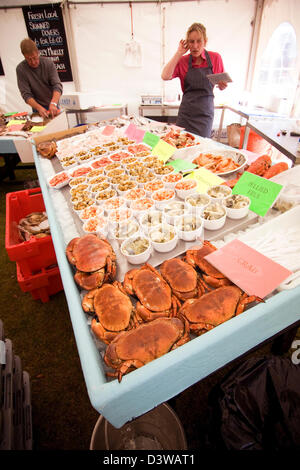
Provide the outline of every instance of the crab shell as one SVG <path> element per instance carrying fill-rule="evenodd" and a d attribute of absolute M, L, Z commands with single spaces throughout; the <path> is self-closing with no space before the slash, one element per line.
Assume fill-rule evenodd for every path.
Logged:
<path fill-rule="evenodd" d="M 92 330 L 98 338 L 108 344 L 109 344 L 116 335 L 122 331 L 131 328 L 135 325 L 134 316 L 134 308 L 128 295 L 124 293 L 121 285 L 117 282 L 110 284 L 104 284 L 99 288 L 89 292 L 84 297 L 82 303 L 83 310 L 88 313 L 95 312 L 97 319 L 93 318 L 91 325 Z"/>
<path fill-rule="evenodd" d="M 108 372 L 107 375 L 118 377 L 119 383 L 123 375 L 133 370 L 142 366 L 174 349 L 190 340 L 188 323 L 183 319 L 175 317 L 163 317 L 154 320 L 148 323 L 143 323 L 136 328 L 129 331 L 120 333 L 108 346 L 105 353 L 104 360 L 107 365 L 117 371 L 115 373 Z"/>
<path fill-rule="evenodd" d="M 134 295 L 138 298 L 139 302 L 136 303 L 137 314 L 145 321 L 150 321 L 156 318 L 175 315 L 177 311 L 177 299 L 172 295 L 171 288 L 154 267 L 146 263 L 140 268 L 132 269 L 125 274 L 123 285 L 127 293 Z"/>
<path fill-rule="evenodd" d="M 177 258 L 172 258 L 163 262 L 160 268 L 160 272 L 162 276 L 168 283 L 173 291 L 174 295 L 181 300 L 188 300 L 186 299 L 197 297 L 199 293 L 198 286 L 198 278 L 196 270 L 192 266 L 181 259 Z"/>
<path fill-rule="evenodd" d="M 209 241 L 205 240 L 202 247 L 196 247 L 193 249 L 187 250 L 185 258 L 186 262 L 190 264 L 194 267 L 198 267 L 202 272 L 203 279 L 207 282 L 203 284 L 204 288 L 208 288 L 207 284 L 208 284 L 214 287 L 219 287 L 223 285 L 232 285 L 231 281 L 204 258 L 204 257 L 218 249 L 212 244 Z"/>
<path fill-rule="evenodd" d="M 234 316 L 241 314 L 244 310 L 246 305 L 254 301 L 261 302 L 264 300 L 254 295 L 249 296 L 238 287 L 234 285 L 222 286 L 196 299 L 190 299 L 184 302 L 177 315 L 181 315 L 189 322 L 190 328 L 195 334 L 200 335 L 210 330 L 228 320 Z"/>
<path fill-rule="evenodd" d="M 71 240 L 68 245 L 66 251 L 67 257 L 70 263 L 76 266 L 77 270 L 88 273 L 94 272 L 106 266 L 108 256 L 114 260 L 115 260 L 115 254 L 110 244 L 107 240 L 101 239 L 96 234 L 89 234 L 82 237 L 77 237 Z"/>

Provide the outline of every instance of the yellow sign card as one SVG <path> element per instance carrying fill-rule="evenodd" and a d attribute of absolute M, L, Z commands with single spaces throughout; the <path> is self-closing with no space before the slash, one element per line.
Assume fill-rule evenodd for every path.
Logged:
<path fill-rule="evenodd" d="M 158 143 L 154 146 L 151 153 L 156 156 L 161 160 L 165 162 L 173 155 L 176 150 L 176 148 L 175 147 L 160 139 Z"/>
<path fill-rule="evenodd" d="M 213 186 L 221 184 L 225 181 L 224 180 L 210 171 L 204 168 L 200 168 L 196 170 L 195 170 L 183 178 L 188 179 L 196 179 L 198 182 L 197 191 L 201 193 L 206 193 L 207 189 Z"/>
<path fill-rule="evenodd" d="M 10 120 L 7 124 L 7 127 L 14 125 L 20 124 L 24 124 L 28 121 L 24 120 L 21 120 L 14 119 Z"/>
<path fill-rule="evenodd" d="M 45 129 L 45 126 L 33 126 L 30 130 L 30 132 L 34 133 L 39 132 L 40 132 Z"/>

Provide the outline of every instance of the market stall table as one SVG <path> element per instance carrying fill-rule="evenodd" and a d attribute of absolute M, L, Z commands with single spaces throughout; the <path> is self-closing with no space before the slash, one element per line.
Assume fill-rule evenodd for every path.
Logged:
<path fill-rule="evenodd" d="M 77 125 L 83 124 L 87 122 L 86 121 L 84 114 L 89 113 L 98 113 L 114 111 L 118 111 L 120 114 L 120 116 L 129 114 L 128 113 L 128 105 L 126 104 L 122 104 L 118 105 L 105 105 L 96 107 L 96 106 L 91 107 L 83 109 L 82 108 L 78 109 L 72 108 L 71 109 L 67 108 L 65 110 L 66 114 L 75 114 L 76 118 L 76 121 Z"/>
<path fill-rule="evenodd" d="M 300 287 L 276 293 L 264 302 L 252 307 L 251 311 L 233 318 L 214 329 L 123 377 L 121 384 L 116 380 L 108 380 L 102 356 L 104 351 L 99 348 L 98 342 L 93 337 L 85 314 L 82 309 L 80 291 L 74 281 L 74 272 L 65 255 L 66 243 L 63 231 L 58 219 L 57 212 L 53 196 L 57 190 L 48 187 L 43 168 L 44 164 L 52 164 L 42 160 L 33 148 L 34 158 L 51 230 L 52 236 L 78 350 L 88 393 L 93 407 L 113 425 L 118 428 L 128 421 L 145 413 L 161 403 L 170 399 L 190 386 L 285 330 L 298 325 L 300 318 L 299 306 L 300 294 Z"/>

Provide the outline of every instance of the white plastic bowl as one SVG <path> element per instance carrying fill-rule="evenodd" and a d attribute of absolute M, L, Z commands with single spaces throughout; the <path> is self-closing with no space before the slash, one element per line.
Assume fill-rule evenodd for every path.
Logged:
<path fill-rule="evenodd" d="M 124 195 L 125 200 L 126 198 L 127 204 L 130 208 L 132 204 L 135 201 L 146 197 L 146 192 L 144 189 L 136 187 L 136 188 L 128 190 Z"/>
<path fill-rule="evenodd" d="M 146 262 L 150 257 L 151 256 L 152 248 L 151 240 L 143 235 L 138 234 L 137 236 L 134 236 L 127 239 L 123 241 L 120 248 L 122 255 L 126 257 L 128 261 L 132 264 L 142 264 Z M 126 246 L 131 243 L 135 241 L 140 238 L 145 239 L 148 243 L 148 247 L 142 253 L 136 254 L 129 254 L 126 250 Z"/>
<path fill-rule="evenodd" d="M 174 186 L 176 193 L 179 198 L 185 200 L 186 196 L 194 193 L 197 191 L 197 187 L 198 183 L 195 179 L 184 179 L 180 181 Z M 184 185 L 185 186 L 187 187 L 185 189 Z"/>
<path fill-rule="evenodd" d="M 224 215 L 220 217 L 217 219 L 211 220 L 204 218 L 204 214 L 203 216 L 204 226 L 205 229 L 210 230 L 217 230 L 223 227 L 225 223 L 226 219 L 226 210 L 225 206 L 221 203 L 216 202 L 212 202 L 207 206 L 206 207 L 204 211 L 209 210 L 210 206 L 215 206 L 217 205 L 219 209 L 223 211 Z"/>
<path fill-rule="evenodd" d="M 177 172 L 174 172 L 169 175 L 164 175 L 161 180 L 165 185 L 166 188 L 174 188 L 177 183 L 183 179 L 183 175 L 182 174 Z"/>
<path fill-rule="evenodd" d="M 178 234 L 174 226 L 170 225 L 171 224 L 162 223 L 152 228 L 149 232 L 149 237 L 153 246 L 156 251 L 161 252 L 168 252 L 172 250 L 176 247 L 178 240 Z M 173 239 L 163 242 L 158 241 L 158 236 L 157 238 L 158 233 L 162 233 L 160 232 L 168 234 L 170 231 L 173 235 Z"/>
<path fill-rule="evenodd" d="M 111 226 L 110 232 L 111 236 L 120 243 L 129 238 L 138 235 L 140 232 L 141 228 L 139 224 L 134 218 L 130 219 L 126 222 L 116 223 L 113 228 Z"/>
<path fill-rule="evenodd" d="M 144 189 L 146 192 L 147 197 L 151 197 L 155 191 L 162 189 L 164 189 L 165 186 L 161 179 L 155 179 L 155 180 L 148 182 L 144 184 Z"/>
<path fill-rule="evenodd" d="M 152 199 L 148 198 L 142 198 L 132 202 L 131 206 L 130 206 L 133 212 L 133 214 L 139 221 L 141 216 L 149 212 L 149 211 L 154 209 L 155 205 L 154 201 Z"/>
<path fill-rule="evenodd" d="M 105 216 L 100 216 L 98 217 L 92 218 L 86 221 L 83 225 L 83 231 L 88 234 L 92 233 L 96 233 L 100 235 L 100 236 L 107 237 L 108 233 L 108 222 Z"/>
<path fill-rule="evenodd" d="M 161 209 L 167 204 L 175 199 L 175 192 L 174 190 L 169 188 L 170 189 L 165 188 L 167 189 L 161 189 L 156 191 L 152 194 L 151 199 L 154 201 L 156 209 Z M 159 199 L 165 196 L 167 196 L 167 197 L 163 199 Z"/>
<path fill-rule="evenodd" d="M 118 223 L 123 222 L 125 223 L 133 218 L 133 213 L 131 209 L 127 207 L 122 207 L 124 208 L 117 209 L 110 211 L 108 215 L 108 219 L 110 227 L 115 228 Z"/>
<path fill-rule="evenodd" d="M 103 208 L 95 204 L 84 209 L 78 214 L 81 220 L 84 222 L 91 218 L 102 216 L 104 211 L 103 212 Z"/>
<path fill-rule="evenodd" d="M 189 213 L 178 217 L 178 218 L 175 222 L 175 226 L 177 230 L 179 238 L 185 241 L 193 241 L 197 239 L 203 239 L 203 219 L 193 214 Z M 183 230 L 182 228 L 183 224 L 185 226 L 189 225 L 192 219 L 196 219 L 196 228 L 193 230 Z"/>
<path fill-rule="evenodd" d="M 223 185 L 216 185 L 211 187 L 207 190 L 207 194 L 208 194 L 212 201 L 217 202 L 223 202 L 224 199 L 232 194 L 232 189 L 228 186 L 221 184 Z M 220 192 L 221 193 L 217 196 L 212 195 L 216 192 Z"/>
<path fill-rule="evenodd" d="M 106 212 L 107 214 L 111 212 L 113 210 L 120 209 L 126 207 L 127 207 L 126 200 L 120 196 L 116 197 L 114 197 L 106 200 L 106 201 L 103 202 L 102 207 Z"/>
<path fill-rule="evenodd" d="M 142 229 L 146 236 L 147 235 L 150 229 L 151 231 L 153 227 L 159 225 L 164 222 L 165 222 L 164 214 L 159 210 L 152 210 L 140 216 L 140 224 Z"/>
<path fill-rule="evenodd" d="M 247 216 L 249 212 L 250 203 L 251 203 L 250 199 L 246 196 L 243 196 L 234 194 L 224 199 L 223 203 L 226 209 L 226 213 L 229 218 L 234 219 L 239 219 L 243 218 Z M 232 198 L 236 199 L 237 196 L 241 197 L 246 200 L 247 200 L 248 204 L 244 207 L 239 208 L 229 207 L 227 205 Z"/>
<path fill-rule="evenodd" d="M 185 201 L 186 206 L 191 213 L 201 216 L 202 213 L 204 209 L 211 201 L 211 199 L 207 194 L 203 193 L 197 193 L 199 192 L 186 196 Z M 191 202 L 193 200 L 194 204 Z"/>

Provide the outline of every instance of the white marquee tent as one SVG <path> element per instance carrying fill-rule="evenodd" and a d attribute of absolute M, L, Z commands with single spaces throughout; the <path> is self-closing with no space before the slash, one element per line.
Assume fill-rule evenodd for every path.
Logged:
<path fill-rule="evenodd" d="M 178 78 L 167 83 L 161 80 L 161 69 L 175 52 L 179 41 L 193 22 L 201 22 L 206 26 L 208 38 L 207 49 L 219 52 L 222 56 L 225 68 L 234 82 L 224 91 L 215 90 L 216 103 L 237 103 L 244 100 L 268 107 L 272 101 L 284 99 L 289 115 L 300 116 L 300 95 L 299 88 L 300 66 L 300 0 L 244 0 L 148 1 L 65 1 L 59 2 L 62 10 L 73 75 L 73 82 L 64 82 L 64 94 L 75 91 L 86 92 L 100 91 L 103 105 L 126 101 L 130 113 L 137 113 L 142 94 L 161 94 L 165 100 L 172 100 L 181 92 Z M 20 42 L 27 34 L 22 10 L 22 6 L 39 4 L 56 3 L 44 0 L 0 0 L 0 55 L 5 75 L 0 77 L 0 108 L 6 112 L 17 110 L 29 110 L 23 101 L 17 87 L 15 67 L 23 58 L 19 46 Z M 141 49 L 142 60 L 138 67 L 128 67 L 125 62 L 125 49 L 132 36 L 132 32 Z M 284 63 L 285 52 L 288 48 L 288 63 Z M 133 20 L 131 25 L 131 10 Z"/>

